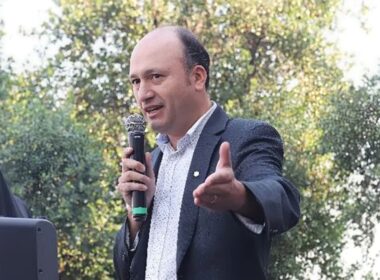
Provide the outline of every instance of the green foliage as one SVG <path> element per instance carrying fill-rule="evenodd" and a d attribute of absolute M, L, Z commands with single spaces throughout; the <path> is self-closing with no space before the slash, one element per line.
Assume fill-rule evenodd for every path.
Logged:
<path fill-rule="evenodd" d="M 0 68 L 0 102 L 2 101 L 6 98 L 9 86 L 9 80 L 8 73 Z"/>
<path fill-rule="evenodd" d="M 121 147 L 126 141 L 120 118 L 135 110 L 135 102 L 128 82 L 129 58 L 135 44 L 147 32 L 158 25 L 177 24 L 190 28 L 204 43 L 212 58 L 210 93 L 212 99 L 221 104 L 231 115 L 264 119 L 272 123 L 280 132 L 284 139 L 286 151 L 285 173 L 301 190 L 303 216 L 297 228 L 274 240 L 270 273 L 271 279 L 308 279 L 311 271 L 316 268 L 321 278 L 344 279 L 351 277 L 352 272 L 344 273 L 340 261 L 347 225 L 365 228 L 370 238 L 373 228 L 372 214 L 378 215 L 379 154 L 375 151 L 379 144 L 379 78 L 369 79 L 366 86 L 358 90 L 350 89 L 336 65 L 338 53 L 324 38 L 325 31 L 331 28 L 340 0 L 317 1 L 275 0 L 193 1 L 68 0 L 60 2 L 62 12 L 58 15 L 52 14 L 42 33 L 60 48 L 43 68 L 18 78 L 12 85 L 14 89 L 10 95 L 9 79 L 0 75 L 0 123 L 7 133 L 0 135 L 1 157 L 16 188 L 32 206 L 35 213 L 50 217 L 59 229 L 61 279 L 104 279 L 112 275 L 111 256 L 112 236 L 123 216 L 120 203 L 114 199 L 111 187 L 118 175 Z M 352 184 L 352 178 L 361 173 L 362 180 Z M 153 134 L 149 133 L 149 145 L 153 146 Z"/>
<path fill-rule="evenodd" d="M 380 75 L 365 79 L 365 84 L 358 89 L 351 87 L 349 91 L 345 92 L 340 92 L 332 96 L 331 104 L 332 108 L 324 122 L 325 135 L 324 140 L 333 146 L 324 145 L 324 148 L 334 153 L 337 166 L 345 174 L 349 174 L 356 171 L 363 173 L 379 166 L 380 160 L 380 154 L 377 149 L 380 145 Z"/>
<path fill-rule="evenodd" d="M 1 123 L 5 123 L 0 145 L 0 163 L 12 185 L 14 191 L 26 200 L 31 208 L 33 215 L 46 217 L 57 226 L 61 279 L 74 279 L 77 275 L 81 275 L 82 279 L 104 279 L 111 276 L 112 266 L 111 249 L 115 226 L 109 223 L 110 216 L 109 207 L 113 205 L 113 198 L 109 193 L 108 186 L 104 186 L 103 175 L 104 165 L 101 152 L 102 147 L 90 137 L 84 128 L 73 123 L 68 113 L 45 104 L 39 98 L 25 92 L 21 93 L 12 92 L 12 98 L 7 99 L 8 119 L 1 119 Z"/>
<path fill-rule="evenodd" d="M 1 20 L 0 22 L 0 131 L 4 131 L 4 128 L 7 126 L 1 120 L 6 119 L 6 115 L 5 110 L 4 103 L 8 96 L 8 92 L 10 88 L 10 81 L 9 72 L 5 69 L 4 68 L 2 64 L 1 49 L 1 39 L 3 35 L 2 24 Z M 1 133 L 0 136 L 0 143 L 2 142 L 4 137 L 3 133 Z"/>
<path fill-rule="evenodd" d="M 334 157 L 334 166 L 330 172 L 334 173 L 344 200 L 340 207 L 346 219 L 351 221 L 349 228 L 354 230 L 353 237 L 356 245 L 373 244 L 373 230 L 374 224 L 380 222 L 380 155 L 379 151 L 380 143 L 380 75 L 365 79 L 363 86 L 357 89 L 351 87 L 348 91 L 336 93 L 331 98 L 329 113 L 323 120 L 324 137 L 321 148 L 326 152 L 330 152 Z"/>

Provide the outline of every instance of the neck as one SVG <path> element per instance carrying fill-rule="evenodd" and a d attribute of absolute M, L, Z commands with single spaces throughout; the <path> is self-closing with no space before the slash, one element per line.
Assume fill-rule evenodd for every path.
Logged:
<path fill-rule="evenodd" d="M 172 147 L 176 150 L 177 148 L 177 143 L 198 120 L 211 108 L 212 104 L 212 103 L 208 98 L 208 101 L 203 105 L 205 106 L 200 107 L 199 113 L 190 121 L 188 123 L 185 127 L 182 132 L 175 134 L 176 133 L 172 133 L 168 134 L 169 140 Z"/>

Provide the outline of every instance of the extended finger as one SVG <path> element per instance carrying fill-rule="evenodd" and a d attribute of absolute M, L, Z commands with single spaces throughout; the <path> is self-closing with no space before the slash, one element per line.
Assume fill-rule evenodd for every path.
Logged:
<path fill-rule="evenodd" d="M 217 170 L 219 168 L 228 167 L 232 167 L 231 155 L 230 150 L 230 144 L 227 142 L 223 142 L 220 147 L 219 152 L 219 158 L 217 166 Z"/>

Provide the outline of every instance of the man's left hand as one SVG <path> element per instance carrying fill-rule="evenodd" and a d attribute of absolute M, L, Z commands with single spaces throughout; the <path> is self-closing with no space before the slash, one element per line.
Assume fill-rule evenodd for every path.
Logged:
<path fill-rule="evenodd" d="M 204 183 L 200 184 L 193 192 L 194 201 L 195 205 L 219 211 L 230 210 L 236 212 L 241 212 L 240 210 L 245 206 L 248 198 L 248 194 L 243 184 L 235 178 L 235 175 L 232 167 L 230 147 L 229 142 L 223 142 L 220 147 L 219 152 L 219 160 L 215 172 L 207 177 Z"/>

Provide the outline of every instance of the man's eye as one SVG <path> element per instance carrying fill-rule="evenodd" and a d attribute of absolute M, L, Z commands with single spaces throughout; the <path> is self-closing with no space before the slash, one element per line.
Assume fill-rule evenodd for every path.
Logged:
<path fill-rule="evenodd" d="M 162 77 L 160 74 L 152 74 L 152 79 L 155 80 L 156 80 Z"/>
<path fill-rule="evenodd" d="M 135 85 L 139 84 L 140 80 L 138 79 L 132 79 L 131 82 L 131 84 Z"/>

